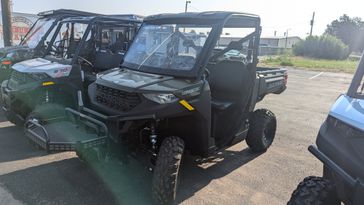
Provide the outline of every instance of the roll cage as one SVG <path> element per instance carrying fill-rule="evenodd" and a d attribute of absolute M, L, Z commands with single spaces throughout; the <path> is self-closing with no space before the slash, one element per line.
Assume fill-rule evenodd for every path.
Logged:
<path fill-rule="evenodd" d="M 364 90 L 364 52 L 362 56 L 355 74 L 353 78 L 352 82 L 349 88 L 347 95 L 353 98 L 364 99 L 364 93 L 358 93 L 358 90 Z"/>
<path fill-rule="evenodd" d="M 141 24 L 141 20 L 131 19 L 124 15 L 119 16 L 121 17 L 106 16 L 86 17 L 73 17 L 62 20 L 60 24 L 58 25 L 52 38 L 45 52 L 44 57 L 49 54 L 52 48 L 53 43 L 56 41 L 57 36 L 56 34 L 60 32 L 62 25 L 66 23 L 78 23 L 87 24 L 87 29 L 86 27 L 85 32 L 82 37 L 79 44 L 76 49 L 73 57 L 72 58 L 71 64 L 75 64 L 77 60 L 81 50 L 83 48 L 86 41 L 94 25 L 101 25 L 116 26 L 133 27 L 137 30 L 140 24 Z"/>
<path fill-rule="evenodd" d="M 47 37 L 54 28 L 58 23 L 60 21 L 63 19 L 78 16 L 97 16 L 102 14 L 99 14 L 88 12 L 74 10 L 68 9 L 61 9 L 57 10 L 53 10 L 41 12 L 36 15 L 39 17 L 37 21 L 32 25 L 29 31 L 24 37 L 20 43 L 19 45 L 23 45 L 27 38 L 29 38 L 30 31 L 32 31 L 36 25 L 41 19 L 52 18 L 54 19 L 54 21 L 39 42 L 37 47 L 38 49 L 40 45 L 44 45 L 41 43 L 44 42 Z"/>
<path fill-rule="evenodd" d="M 206 66 L 211 60 L 215 59 L 220 55 L 230 50 L 242 48 L 242 43 L 246 42 L 247 40 L 254 39 L 253 43 L 249 43 L 249 48 L 252 58 L 252 62 L 255 66 L 258 62 L 258 51 L 260 35 L 261 34 L 260 17 L 252 14 L 232 12 L 200 12 L 202 13 L 186 12 L 188 13 L 172 14 L 160 14 L 146 17 L 143 22 L 143 26 L 153 24 L 151 25 L 172 24 L 191 24 L 201 26 L 211 26 L 212 28 L 204 46 L 203 47 L 199 56 L 197 56 L 195 64 L 191 70 L 184 70 L 164 69 L 162 73 L 159 69 L 155 69 L 151 67 L 148 67 L 146 72 L 157 74 L 167 75 L 182 78 L 200 79 L 205 70 Z M 252 28 L 254 31 L 238 41 L 233 41 L 224 49 L 216 54 L 213 54 L 214 49 L 221 35 L 223 28 Z M 133 69 L 126 61 L 122 65 L 128 68 Z"/>

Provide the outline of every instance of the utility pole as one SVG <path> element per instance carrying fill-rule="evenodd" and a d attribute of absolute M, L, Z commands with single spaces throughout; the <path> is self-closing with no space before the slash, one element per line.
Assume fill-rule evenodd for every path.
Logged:
<path fill-rule="evenodd" d="M 2 16 L 3 28 L 4 46 L 11 46 L 12 40 L 11 22 L 11 10 L 10 5 L 11 7 L 9 0 L 1 0 Z"/>
<path fill-rule="evenodd" d="M 310 36 L 312 36 L 313 29 L 315 17 L 315 12 L 313 12 L 312 20 L 310 22 L 311 27 L 310 32 Z"/>
<path fill-rule="evenodd" d="M 185 13 L 187 13 L 188 8 L 188 4 L 192 3 L 191 2 L 190 0 L 186 0 L 185 7 Z M 184 34 L 186 29 L 184 27 L 183 32 Z"/>
<path fill-rule="evenodd" d="M 185 12 L 187 12 L 188 8 L 188 4 L 192 3 L 191 2 L 190 0 L 186 0 L 185 8 Z"/>
<path fill-rule="evenodd" d="M 285 48 L 287 48 L 288 41 L 289 31 L 290 30 L 292 29 L 290 28 L 286 30 L 285 35 L 286 36 L 285 43 Z"/>

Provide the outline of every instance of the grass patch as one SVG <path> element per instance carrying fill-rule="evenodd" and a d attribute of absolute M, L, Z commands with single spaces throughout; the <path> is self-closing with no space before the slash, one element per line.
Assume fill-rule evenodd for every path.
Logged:
<path fill-rule="evenodd" d="M 315 59 L 302 57 L 292 56 L 284 55 L 286 56 L 272 56 L 264 58 L 260 60 L 260 66 L 265 67 L 273 67 L 288 66 L 302 69 L 318 71 L 343 72 L 348 73 L 354 73 L 357 67 L 358 63 L 358 59 L 338 60 L 331 60 Z"/>

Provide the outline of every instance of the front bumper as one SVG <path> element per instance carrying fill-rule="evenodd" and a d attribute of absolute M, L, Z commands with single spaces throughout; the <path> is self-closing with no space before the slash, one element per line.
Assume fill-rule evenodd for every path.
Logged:
<path fill-rule="evenodd" d="M 9 79 L 12 69 L 11 71 L 11 66 L 9 65 L 0 65 L 0 83 L 1 83 L 6 80 Z"/>
<path fill-rule="evenodd" d="M 357 179 L 354 178 L 333 161 L 316 147 L 314 146 L 310 146 L 309 151 L 322 162 L 323 162 L 325 166 L 329 168 L 329 170 L 334 172 L 334 176 L 335 181 L 334 182 L 336 185 L 338 189 L 338 195 L 341 197 L 342 193 L 346 193 L 349 191 L 345 190 L 341 190 L 341 189 L 346 188 L 351 190 L 352 196 L 345 196 L 345 197 L 349 202 L 350 200 L 350 204 L 356 205 L 360 205 L 364 204 L 364 182 L 361 180 L 357 178 Z"/>
<path fill-rule="evenodd" d="M 321 127 L 316 142 L 318 148 L 310 147 L 309 150 L 319 159 L 320 159 L 329 170 L 331 174 L 332 179 L 335 183 L 340 199 L 344 201 L 347 204 L 364 204 L 364 190 L 363 186 L 364 182 L 364 137 L 364 133 L 352 126 L 330 115 L 328 117 Z"/>
<path fill-rule="evenodd" d="M 25 123 L 25 134 L 29 139 L 42 148 L 49 152 L 77 151 L 82 153 L 82 150 L 88 149 L 105 145 L 107 143 L 108 135 L 108 128 L 104 123 L 74 110 L 69 108 L 65 109 L 66 116 L 60 116 L 57 118 L 46 120 L 48 122 L 42 125 L 37 121 L 32 119 L 26 122 Z M 85 126 L 92 129 L 96 129 L 95 133 L 89 133 L 81 128 Z M 73 122 L 70 118 L 78 119 L 77 123 Z"/>
<path fill-rule="evenodd" d="M 1 107 L 4 112 L 7 112 L 9 109 L 10 98 L 9 97 L 9 91 L 7 87 L 7 81 L 5 81 L 1 83 L 0 94 L 0 99 L 1 97 L 0 103 L 1 101 Z"/>

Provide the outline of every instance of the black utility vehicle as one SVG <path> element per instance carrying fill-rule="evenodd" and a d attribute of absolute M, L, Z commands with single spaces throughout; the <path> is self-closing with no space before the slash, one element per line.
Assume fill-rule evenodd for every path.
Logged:
<path fill-rule="evenodd" d="M 332 107 L 326 120 L 321 127 L 317 137 L 316 146 L 310 146 L 309 151 L 323 163 L 323 176 L 319 177 L 311 176 L 304 179 L 293 193 L 288 205 L 309 205 L 313 204 L 328 205 L 339 205 L 343 202 L 349 205 L 364 205 L 364 108 L 364 58 L 362 57 L 355 75 L 347 93 L 340 96 Z"/>
<path fill-rule="evenodd" d="M 43 109 L 52 109 L 55 114 L 54 107 L 55 104 L 68 107 L 77 108 L 77 92 L 82 90 L 96 80 L 96 73 L 118 67 L 122 61 L 124 54 L 128 48 L 141 24 L 141 20 L 135 20 L 132 15 L 129 16 L 110 17 L 106 16 L 86 17 L 73 17 L 65 19 L 59 22 L 44 50 L 43 58 L 36 58 L 20 62 L 12 66 L 12 72 L 9 78 L 2 83 L 1 90 L 3 102 L 3 109 L 9 121 L 20 124 L 33 112 L 39 107 Z"/>
<path fill-rule="evenodd" d="M 16 63 L 25 60 L 40 56 L 44 54 L 47 44 L 52 36 L 52 32 L 60 21 L 66 18 L 80 16 L 95 16 L 99 14 L 96 14 L 82 11 L 62 9 L 54 10 L 42 12 L 38 14 L 39 18 L 34 24 L 23 38 L 20 44 L 16 46 L 12 46 L 6 47 L 0 49 L 0 60 L 1 64 L 0 71 L 0 85 L 3 80 L 7 80 L 11 72 L 11 66 Z"/>
<path fill-rule="evenodd" d="M 93 128 L 102 136 L 109 136 L 109 142 L 122 144 L 142 150 L 150 154 L 154 174 L 153 181 L 153 195 L 160 204 L 169 204 L 175 199 L 181 160 L 184 153 L 206 157 L 246 139 L 249 146 L 255 151 L 260 152 L 265 151 L 272 144 L 276 129 L 276 118 L 271 111 L 264 109 L 254 110 L 256 103 L 270 93 L 281 93 L 286 89 L 287 77 L 286 69 L 257 68 L 258 58 L 258 48 L 261 30 L 259 17 L 255 15 L 231 12 L 205 12 L 199 13 L 164 14 L 147 17 L 125 57 L 121 68 L 99 74 L 98 79 L 88 87 L 88 91 L 91 104 L 87 109 L 80 101 L 79 112 L 68 108 L 67 113 L 83 119 L 77 121 L 73 119 L 41 125 L 37 119 L 33 119 L 28 122 L 38 127 L 28 127 L 27 132 L 29 136 L 35 136 L 39 139 L 50 138 L 61 138 L 59 130 L 68 122 L 70 127 L 75 122 L 90 128 L 91 120 L 96 121 Z M 230 42 L 221 34 L 229 33 L 242 36 Z M 79 157 L 84 157 L 84 152 L 78 151 Z M 63 135 L 63 139 L 70 139 L 69 135 Z"/>

